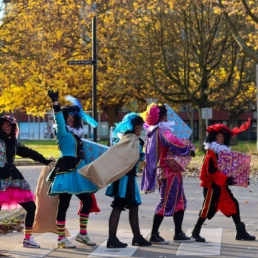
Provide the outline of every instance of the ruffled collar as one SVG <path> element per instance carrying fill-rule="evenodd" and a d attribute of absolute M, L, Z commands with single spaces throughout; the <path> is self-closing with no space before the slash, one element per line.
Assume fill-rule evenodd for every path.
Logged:
<path fill-rule="evenodd" d="M 73 128 L 68 125 L 66 125 L 66 127 L 68 131 L 73 133 L 75 135 L 81 138 L 83 133 L 83 128 Z"/>
<path fill-rule="evenodd" d="M 205 142 L 203 143 L 205 151 L 206 150 L 210 149 L 212 150 L 216 153 L 218 154 L 223 151 L 230 152 L 231 150 L 231 148 L 225 145 L 221 145 L 214 141 L 215 142 L 208 143 L 210 142 Z"/>
<path fill-rule="evenodd" d="M 149 126 L 147 128 L 148 131 L 151 132 L 157 128 L 158 127 L 169 127 L 172 131 L 172 132 L 174 131 L 173 127 L 175 124 L 175 122 L 173 121 L 169 121 L 167 122 L 159 122 L 158 124 Z"/>

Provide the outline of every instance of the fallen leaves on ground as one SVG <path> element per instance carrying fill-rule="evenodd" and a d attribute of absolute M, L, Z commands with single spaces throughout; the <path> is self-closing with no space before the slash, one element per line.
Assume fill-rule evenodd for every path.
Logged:
<path fill-rule="evenodd" d="M 13 218 L 2 220 L 0 223 L 0 235 L 12 232 L 19 232 L 23 230 L 24 226 L 24 213 L 22 213 L 17 216 Z"/>

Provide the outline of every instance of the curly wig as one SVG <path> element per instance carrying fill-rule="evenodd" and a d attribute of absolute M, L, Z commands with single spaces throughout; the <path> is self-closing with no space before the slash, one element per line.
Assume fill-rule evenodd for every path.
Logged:
<path fill-rule="evenodd" d="M 13 116 L 5 115 L 6 116 L 2 116 L 0 119 L 0 127 L 1 129 L 4 122 L 8 122 L 10 123 L 12 128 L 11 133 L 11 137 L 17 137 L 19 133 L 19 129 L 18 124 L 16 120 Z"/>
<path fill-rule="evenodd" d="M 66 106 L 62 108 L 62 111 L 65 121 L 67 120 L 67 117 L 69 114 L 74 116 L 74 128 L 80 128 L 84 127 L 82 125 L 82 119 L 79 115 L 80 110 L 79 106 L 74 105 L 72 106 Z"/>

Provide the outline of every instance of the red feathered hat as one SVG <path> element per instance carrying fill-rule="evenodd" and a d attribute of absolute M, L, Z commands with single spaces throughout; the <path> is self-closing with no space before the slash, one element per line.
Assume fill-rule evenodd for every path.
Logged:
<path fill-rule="evenodd" d="M 236 127 L 231 130 L 230 129 L 229 127 L 223 124 L 214 124 L 208 127 L 206 131 L 207 133 L 216 132 L 226 133 L 230 133 L 231 137 L 235 136 L 235 135 L 244 131 L 248 129 L 250 125 L 250 118 L 248 118 L 248 121 L 247 121 L 238 128 L 239 127 Z"/>

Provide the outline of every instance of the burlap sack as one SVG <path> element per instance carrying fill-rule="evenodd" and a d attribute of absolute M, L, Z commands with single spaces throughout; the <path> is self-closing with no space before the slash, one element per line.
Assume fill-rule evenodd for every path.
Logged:
<path fill-rule="evenodd" d="M 139 137 L 134 134 L 127 134 L 116 144 L 112 146 L 104 153 L 98 158 L 94 161 L 78 170 L 78 172 L 88 179 L 100 188 L 103 188 L 109 184 L 117 180 L 123 176 L 133 168 L 139 159 Z"/>
<path fill-rule="evenodd" d="M 36 211 L 35 218 L 33 226 L 33 232 L 36 233 L 43 233 L 47 232 L 58 233 L 56 225 L 56 217 L 58 204 L 59 198 L 58 200 L 58 195 L 56 196 L 50 196 L 47 194 L 50 184 L 50 182 L 46 181 L 46 179 L 48 175 L 55 165 L 56 162 L 51 162 L 48 166 L 44 166 L 41 171 L 37 184 L 36 191 L 35 190 L 36 206 Z M 65 233 L 67 237 L 68 236 L 70 235 L 68 230 L 66 229 Z"/>

